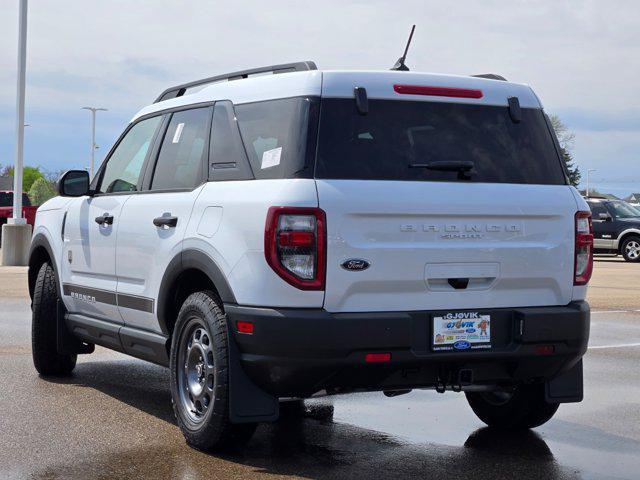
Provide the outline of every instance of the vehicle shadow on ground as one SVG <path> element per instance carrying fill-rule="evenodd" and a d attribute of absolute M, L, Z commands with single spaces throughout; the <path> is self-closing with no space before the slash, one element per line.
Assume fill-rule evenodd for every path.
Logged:
<path fill-rule="evenodd" d="M 186 446 L 177 428 L 175 437 L 164 439 L 159 446 L 157 438 L 150 439 L 150 448 L 126 450 L 102 454 L 94 449 L 92 454 L 68 465 L 60 465 L 31 473 L 33 478 L 157 478 L 254 477 L 259 474 L 290 475 L 313 479 L 334 478 L 471 478 L 475 480 L 502 478 L 537 479 L 573 479 L 581 476 L 573 470 L 559 465 L 544 440 L 533 431 L 506 433 L 484 428 L 472 432 L 462 447 L 430 443 L 428 438 L 421 444 L 410 443 L 383 433 L 333 421 L 331 408 L 321 406 L 316 409 L 297 411 L 295 407 L 286 409 L 280 421 L 273 424 L 261 424 L 248 444 L 228 451 L 210 454 L 197 451 Z M 170 400 L 168 371 L 160 367 L 133 361 L 105 361 L 79 364 L 73 376 L 65 379 L 48 379 L 43 381 L 91 388 L 167 422 L 174 423 Z"/>

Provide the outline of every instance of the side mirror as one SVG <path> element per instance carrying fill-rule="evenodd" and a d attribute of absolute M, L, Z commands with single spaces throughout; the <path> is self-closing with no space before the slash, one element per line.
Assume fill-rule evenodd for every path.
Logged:
<path fill-rule="evenodd" d="M 610 214 L 608 213 L 599 213 L 598 217 L 599 217 L 600 220 L 608 221 L 612 221 L 612 218 Z"/>
<path fill-rule="evenodd" d="M 81 170 L 69 170 L 61 176 L 58 182 L 58 192 L 60 196 L 73 197 L 78 197 L 88 195 L 90 190 L 90 178 L 88 172 Z"/>

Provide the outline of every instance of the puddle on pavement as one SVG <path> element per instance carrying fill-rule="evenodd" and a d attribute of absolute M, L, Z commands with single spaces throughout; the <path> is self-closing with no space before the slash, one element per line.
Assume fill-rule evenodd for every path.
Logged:
<path fill-rule="evenodd" d="M 640 470 L 640 442 L 631 438 L 608 433 L 600 429 L 563 420 L 561 413 L 547 424 L 535 430 L 515 433 L 499 433 L 487 428 L 477 419 L 468 406 L 463 394 L 448 393 L 441 395 L 431 391 L 414 391 L 407 395 L 391 398 L 380 398 L 382 394 L 371 393 L 337 397 L 333 401 L 335 408 L 334 421 L 377 430 L 402 441 L 418 445 L 427 443 L 427 449 L 435 444 L 455 447 L 480 448 L 488 455 L 498 460 L 505 456 L 515 456 L 523 459 L 527 457 L 551 460 L 571 471 L 580 473 L 579 478 L 595 479 L 614 478 L 636 479 Z"/>

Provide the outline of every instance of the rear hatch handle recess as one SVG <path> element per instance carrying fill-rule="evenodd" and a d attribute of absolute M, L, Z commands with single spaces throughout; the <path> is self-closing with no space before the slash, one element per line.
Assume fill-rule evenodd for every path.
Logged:
<path fill-rule="evenodd" d="M 475 165 L 473 161 L 433 161 L 435 162 L 409 164 L 409 168 L 423 168 L 436 171 L 447 171 L 458 172 L 458 180 L 466 180 L 470 179 L 470 173 L 474 168 Z"/>

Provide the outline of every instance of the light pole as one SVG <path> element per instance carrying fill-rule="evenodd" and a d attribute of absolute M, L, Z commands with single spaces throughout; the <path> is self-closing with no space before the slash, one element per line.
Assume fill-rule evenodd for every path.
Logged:
<path fill-rule="evenodd" d="M 93 107 L 81 107 L 83 109 L 91 111 L 92 117 L 92 141 L 91 145 L 90 168 L 90 177 L 93 178 L 94 174 L 94 163 L 95 151 L 98 147 L 96 144 L 95 138 L 96 112 L 99 111 L 107 111 L 107 108 Z"/>
<path fill-rule="evenodd" d="M 20 0 L 19 9 L 17 80 L 16 105 L 16 128 L 14 174 L 13 205 L 13 214 L 2 227 L 2 237 L 1 261 L 2 265 L 23 266 L 28 264 L 28 254 L 31 237 L 32 229 L 23 216 L 22 193 L 25 114 L 25 88 L 26 66 L 27 24 L 28 0 Z"/>
<path fill-rule="evenodd" d="M 589 197 L 590 191 L 590 176 L 591 172 L 595 172 L 597 170 L 595 169 L 588 169 L 587 172 L 586 192 L 586 197 Z"/>
<path fill-rule="evenodd" d="M 14 175 L 13 217 L 10 223 L 15 224 L 25 224 L 26 222 L 22 215 L 22 191 L 23 169 L 24 136 L 25 118 L 25 93 L 26 59 L 27 20 L 28 0 L 20 0 L 19 23 L 18 60 L 17 85 L 16 120 L 16 139 L 15 152 Z"/>

